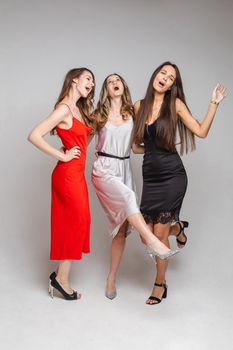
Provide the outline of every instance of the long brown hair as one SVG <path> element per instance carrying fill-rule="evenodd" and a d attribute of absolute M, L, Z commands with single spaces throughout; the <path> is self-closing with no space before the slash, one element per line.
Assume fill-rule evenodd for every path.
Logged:
<path fill-rule="evenodd" d="M 97 106 L 93 114 L 93 117 L 95 121 L 95 130 L 98 130 L 102 128 L 106 123 L 107 122 L 111 104 L 111 99 L 108 93 L 107 86 L 107 81 L 110 76 L 115 75 L 120 78 L 121 81 L 124 87 L 124 91 L 122 97 L 122 103 L 120 111 L 121 115 L 124 120 L 128 119 L 130 115 L 133 115 L 133 106 L 129 89 L 125 81 L 120 75 L 116 73 L 112 73 L 107 76 L 104 81 L 100 92 L 99 102 L 98 100 Z"/>
<path fill-rule="evenodd" d="M 140 108 L 136 119 L 134 131 L 134 142 L 137 144 L 143 143 L 144 131 L 146 123 L 152 112 L 155 91 L 153 87 L 153 83 L 156 76 L 166 64 L 172 66 L 176 72 L 176 78 L 170 90 L 166 91 L 159 114 L 156 126 L 156 143 L 159 146 L 168 150 L 175 151 L 176 147 L 177 129 L 178 128 L 180 151 L 181 154 L 186 153 L 191 149 L 192 152 L 195 148 L 195 140 L 194 135 L 183 123 L 181 119 L 177 117 L 176 110 L 176 98 L 179 98 L 186 106 L 188 108 L 185 98 L 181 76 L 178 67 L 174 64 L 168 61 L 161 64 L 153 73 L 149 82 L 145 97 L 141 102 Z"/>
<path fill-rule="evenodd" d="M 86 98 L 82 97 L 80 97 L 76 103 L 76 104 L 79 109 L 83 119 L 86 124 L 93 128 L 93 121 L 92 114 L 94 107 L 94 101 L 95 85 L 94 85 L 91 91 Z M 62 100 L 66 97 L 70 90 L 72 85 L 73 80 L 80 77 L 84 72 L 85 71 L 89 72 L 92 75 L 94 84 L 95 84 L 95 77 L 91 70 L 84 67 L 80 68 L 76 68 L 72 69 L 66 74 L 62 88 L 58 98 L 55 104 L 54 108 L 56 108 Z"/>

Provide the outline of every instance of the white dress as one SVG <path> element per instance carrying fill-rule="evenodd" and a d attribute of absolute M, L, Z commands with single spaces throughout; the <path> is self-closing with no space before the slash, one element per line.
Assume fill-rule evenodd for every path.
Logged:
<path fill-rule="evenodd" d="M 101 204 L 109 220 L 109 233 L 114 237 L 118 232 L 121 226 L 129 216 L 140 212 L 137 202 L 135 191 L 135 185 L 133 179 L 130 159 L 123 159 L 111 158 L 104 156 L 98 156 L 97 160 L 94 163 L 92 171 L 92 181 Z M 98 132 L 96 140 L 96 152 L 102 152 L 121 157 L 126 157 L 130 155 L 132 142 L 133 120 L 131 116 L 129 119 L 123 122 L 123 124 L 117 126 L 108 121 L 102 129 Z M 131 232 L 132 228 L 129 224 L 127 234 Z"/>

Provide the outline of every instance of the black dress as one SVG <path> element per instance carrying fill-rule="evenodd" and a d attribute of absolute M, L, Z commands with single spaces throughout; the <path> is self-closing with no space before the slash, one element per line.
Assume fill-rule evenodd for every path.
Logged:
<path fill-rule="evenodd" d="M 145 152 L 143 160 L 143 189 L 140 209 L 147 223 L 160 223 L 164 224 L 179 219 L 179 214 L 187 186 L 187 175 L 180 157 L 177 151 L 169 151 L 156 145 L 156 127 L 157 121 L 156 121 L 150 125 L 146 125 L 144 133 L 144 140 Z"/>

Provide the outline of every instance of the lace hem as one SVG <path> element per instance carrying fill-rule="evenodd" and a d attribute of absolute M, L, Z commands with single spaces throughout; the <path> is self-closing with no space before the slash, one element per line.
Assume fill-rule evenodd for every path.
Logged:
<path fill-rule="evenodd" d="M 143 217 L 147 224 L 149 223 L 154 224 L 160 223 L 162 224 L 166 224 L 169 222 L 177 221 L 179 218 L 176 211 L 164 211 L 166 212 L 161 212 L 158 214 L 148 214 L 142 213 Z"/>

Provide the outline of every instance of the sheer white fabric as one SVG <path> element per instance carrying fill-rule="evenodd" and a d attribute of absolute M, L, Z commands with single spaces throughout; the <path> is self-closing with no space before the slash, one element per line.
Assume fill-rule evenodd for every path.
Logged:
<path fill-rule="evenodd" d="M 94 163 L 92 171 L 92 181 L 101 204 L 109 220 L 109 233 L 114 237 L 118 232 L 121 226 L 129 216 L 140 212 L 137 203 L 135 192 L 135 185 L 133 179 L 130 159 L 124 159 L 124 160 L 102 156 L 98 156 L 97 160 Z M 133 120 L 131 116 L 128 120 L 124 121 L 124 123 L 118 126 L 108 122 L 105 125 L 99 132 L 96 137 L 96 152 L 102 152 L 121 157 L 130 156 L 132 140 Z M 132 228 L 129 224 L 127 234 L 131 232 Z"/>

